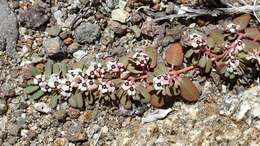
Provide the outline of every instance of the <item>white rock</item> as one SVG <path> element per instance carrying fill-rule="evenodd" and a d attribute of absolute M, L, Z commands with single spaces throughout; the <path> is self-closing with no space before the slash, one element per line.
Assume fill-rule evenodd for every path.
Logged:
<path fill-rule="evenodd" d="M 80 61 L 83 57 L 87 55 L 87 52 L 82 50 L 78 50 L 77 52 L 73 53 L 73 57 L 78 61 Z"/>
<path fill-rule="evenodd" d="M 126 23 L 126 22 L 129 17 L 129 13 L 127 11 L 120 9 L 115 9 L 114 11 L 113 9 L 111 16 L 112 16 L 112 20 L 118 21 L 122 23 Z"/>
<path fill-rule="evenodd" d="M 247 113 L 251 108 L 250 103 L 246 102 L 248 101 L 244 101 L 242 102 L 241 102 L 239 106 L 240 106 L 239 109 L 239 110 L 235 115 L 235 119 L 239 121 L 243 119 Z"/>
<path fill-rule="evenodd" d="M 35 103 L 33 106 L 36 111 L 44 113 L 48 113 L 51 112 L 52 109 L 45 103 L 43 102 L 38 102 L 40 103 Z"/>
<path fill-rule="evenodd" d="M 167 109 L 157 109 L 154 111 L 149 113 L 142 119 L 142 123 L 145 123 L 154 121 L 165 118 L 172 110 L 171 108 Z"/>

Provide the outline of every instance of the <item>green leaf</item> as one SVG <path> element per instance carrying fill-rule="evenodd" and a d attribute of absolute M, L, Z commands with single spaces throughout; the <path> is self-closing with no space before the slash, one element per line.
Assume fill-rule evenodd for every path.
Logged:
<path fill-rule="evenodd" d="M 246 28 L 249 23 L 249 22 L 251 18 L 250 14 L 244 14 L 240 16 L 235 18 L 233 21 L 233 23 L 234 23 L 240 26 L 239 30 L 242 30 Z"/>
<path fill-rule="evenodd" d="M 51 97 L 50 104 L 49 106 L 52 108 L 55 108 L 57 106 L 59 99 L 60 101 L 61 96 L 59 95 L 55 95 Z"/>
<path fill-rule="evenodd" d="M 165 64 L 161 63 L 159 64 L 158 64 L 154 70 L 155 77 L 156 76 L 161 75 L 167 73 L 168 71 L 167 66 L 166 68 Z"/>
<path fill-rule="evenodd" d="M 59 63 L 60 69 L 63 76 L 65 76 L 68 71 L 68 65 L 64 63 Z"/>
<path fill-rule="evenodd" d="M 136 88 L 136 89 L 144 98 L 142 101 L 146 103 L 150 101 L 150 98 L 151 96 L 147 88 L 146 89 L 143 85 L 139 84 Z"/>
<path fill-rule="evenodd" d="M 131 73 L 138 74 L 143 73 L 143 71 L 136 70 L 134 66 L 130 64 L 127 66 L 127 71 L 128 69 Z"/>
<path fill-rule="evenodd" d="M 210 72 L 212 67 L 212 63 L 211 59 L 207 59 L 206 68 L 205 69 L 205 73 L 209 73 Z"/>
<path fill-rule="evenodd" d="M 31 72 L 32 76 L 35 77 L 40 74 L 40 70 L 39 72 L 36 67 L 32 67 Z"/>
<path fill-rule="evenodd" d="M 60 67 L 58 63 L 54 63 L 56 64 L 53 64 L 53 73 L 56 74 L 60 74 L 60 71 L 61 73 Z"/>
<path fill-rule="evenodd" d="M 49 59 L 45 65 L 45 70 L 44 74 L 46 78 L 46 79 L 50 79 L 49 78 L 52 73 L 53 63 L 53 61 Z"/>
<path fill-rule="evenodd" d="M 201 68 L 205 68 L 205 67 L 207 63 L 207 58 L 209 58 L 205 55 L 203 55 L 201 59 L 200 57 L 199 64 L 199 65 Z"/>
<path fill-rule="evenodd" d="M 32 85 L 28 86 L 24 89 L 26 94 L 30 94 L 33 93 L 39 89 L 39 86 L 30 86 Z"/>
<path fill-rule="evenodd" d="M 192 102 L 197 101 L 200 95 L 199 90 L 197 88 L 190 79 L 191 78 L 186 77 L 182 77 L 180 81 L 181 96 L 186 100 Z"/>
<path fill-rule="evenodd" d="M 127 96 L 122 96 L 120 100 L 120 104 L 124 106 L 124 108 L 129 109 L 130 109 L 132 105 L 131 101 L 127 99 Z"/>
<path fill-rule="evenodd" d="M 31 98 L 35 100 L 40 98 L 41 97 L 45 94 L 42 90 L 40 90 L 36 91 L 36 92 L 32 94 Z"/>
<path fill-rule="evenodd" d="M 218 47 L 223 48 L 225 44 L 224 38 L 223 31 L 219 29 L 216 29 L 212 31 L 209 36 L 207 42 L 209 43 L 207 43 L 210 48 Z"/>
<path fill-rule="evenodd" d="M 82 94 L 80 93 L 76 93 L 71 97 L 69 99 L 69 103 L 72 107 L 81 108 L 82 108 L 84 104 L 83 101 Z"/>
<path fill-rule="evenodd" d="M 163 106 L 164 106 L 165 103 L 164 98 L 165 97 L 160 97 L 154 94 L 152 94 L 151 97 L 150 104 L 155 107 L 159 108 Z"/>
<path fill-rule="evenodd" d="M 256 40 L 260 40 L 260 32 L 258 28 L 254 28 L 250 27 L 249 28 L 245 28 L 245 36 L 250 38 L 251 39 Z"/>
<path fill-rule="evenodd" d="M 187 58 L 190 58 L 194 52 L 194 50 L 193 49 L 189 49 L 185 54 L 186 59 Z"/>
<path fill-rule="evenodd" d="M 157 64 L 157 50 L 154 48 L 149 47 L 148 49 L 147 47 L 145 52 L 149 55 L 147 56 L 151 59 L 150 68 L 155 68 Z"/>

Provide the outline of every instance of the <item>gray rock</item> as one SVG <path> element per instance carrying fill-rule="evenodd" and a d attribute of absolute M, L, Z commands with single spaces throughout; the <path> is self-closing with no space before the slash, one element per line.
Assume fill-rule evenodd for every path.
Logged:
<path fill-rule="evenodd" d="M 54 26 L 46 29 L 47 33 L 51 36 L 58 36 L 61 31 L 61 27 L 57 26 Z"/>
<path fill-rule="evenodd" d="M 112 29 L 116 34 L 120 34 L 121 35 L 125 34 L 127 30 L 127 26 L 125 25 L 120 24 L 119 22 L 113 21 L 108 21 L 108 27 Z"/>
<path fill-rule="evenodd" d="M 130 14 L 126 11 L 121 9 L 117 9 L 113 10 L 111 14 L 112 20 L 118 21 L 122 23 L 126 23 L 128 18 L 129 18 Z"/>
<path fill-rule="evenodd" d="M 78 43 L 75 42 L 71 44 L 67 47 L 67 52 L 69 53 L 73 53 L 79 50 L 80 46 Z"/>
<path fill-rule="evenodd" d="M 0 92 L 2 92 L 3 96 L 6 97 L 11 97 L 15 96 L 15 84 L 14 86 L 15 83 L 14 82 L 9 80 L 10 81 L 6 81 L 2 86 L 1 85 Z"/>
<path fill-rule="evenodd" d="M 5 114 L 8 108 L 7 105 L 6 101 L 4 99 L 0 99 L 0 115 L 1 115 Z"/>
<path fill-rule="evenodd" d="M 15 51 L 17 39 L 18 38 L 17 21 L 15 15 L 10 9 L 6 0 L 1 0 L 0 3 L 0 41 L 0 51 L 6 50 L 6 51 L 10 56 L 15 57 L 16 55 L 16 49 Z"/>
<path fill-rule="evenodd" d="M 114 32 L 111 28 L 106 28 L 103 33 L 101 39 L 101 43 L 104 45 L 108 45 L 108 44 L 113 42 L 114 40 L 115 35 Z"/>
<path fill-rule="evenodd" d="M 85 141 L 87 137 L 85 132 L 84 132 L 82 124 L 81 124 L 78 122 L 73 122 L 69 129 L 68 128 L 68 132 L 65 136 L 69 141 L 74 142 L 81 141 Z"/>
<path fill-rule="evenodd" d="M 140 30 L 139 26 L 135 25 L 132 26 L 132 30 L 134 33 L 136 38 L 139 38 L 141 35 L 141 28 Z"/>
<path fill-rule="evenodd" d="M 58 110 L 60 111 L 56 111 L 54 114 L 54 117 L 59 121 L 66 121 L 66 118 L 67 114 L 66 110 Z"/>
<path fill-rule="evenodd" d="M 118 5 L 118 0 L 106 0 L 106 4 L 108 8 L 112 9 L 115 8 L 116 5 Z"/>
<path fill-rule="evenodd" d="M 51 112 L 52 109 L 45 103 L 43 102 L 38 102 L 40 103 L 35 103 L 33 106 L 36 111 L 44 113 L 48 113 Z"/>
<path fill-rule="evenodd" d="M 23 26 L 27 28 L 36 29 L 46 24 L 49 19 L 49 16 L 47 14 L 46 7 L 43 5 L 40 6 L 38 5 L 33 6 L 33 7 L 26 10 L 21 11 L 19 15 L 18 14 L 19 21 L 21 24 Z"/>
<path fill-rule="evenodd" d="M 100 35 L 100 26 L 97 24 L 93 24 L 88 22 L 86 23 L 82 23 L 76 28 L 75 33 L 75 37 L 77 41 L 77 42 L 82 43 L 93 43 Z"/>
<path fill-rule="evenodd" d="M 21 129 L 22 128 L 15 124 L 9 124 L 7 127 L 7 129 L 8 133 L 14 136 L 18 136 L 19 133 Z"/>
<path fill-rule="evenodd" d="M 62 41 L 59 37 L 54 37 L 56 38 L 48 38 L 45 40 L 44 40 L 43 44 L 45 51 L 46 55 L 49 56 L 55 56 L 60 55 L 64 53 L 64 45 Z"/>

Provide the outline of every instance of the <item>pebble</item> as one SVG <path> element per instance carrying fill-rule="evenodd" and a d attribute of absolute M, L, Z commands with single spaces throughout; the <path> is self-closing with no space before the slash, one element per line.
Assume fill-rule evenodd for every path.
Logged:
<path fill-rule="evenodd" d="M 5 99 L 0 99 L 0 115 L 2 115 L 6 113 L 8 109 L 7 104 Z"/>
<path fill-rule="evenodd" d="M 82 124 L 81 124 L 78 122 L 73 122 L 70 128 L 69 128 L 67 133 L 65 137 L 71 142 L 85 141 L 87 137 L 86 138 L 86 134 L 83 130 Z"/>
<path fill-rule="evenodd" d="M 64 49 L 64 45 L 62 41 L 59 37 L 54 37 L 56 38 L 48 38 L 44 40 L 43 44 L 45 51 L 46 55 L 51 57 L 52 56 L 57 56 L 63 54 L 64 52 L 63 47 Z"/>
<path fill-rule="evenodd" d="M 115 21 L 118 21 L 122 23 L 126 23 L 130 15 L 127 11 L 120 9 L 116 9 L 112 11 L 111 16 L 112 18 L 111 19 Z"/>
<path fill-rule="evenodd" d="M 67 114 L 66 110 L 59 110 L 54 113 L 54 117 L 59 121 L 62 122 L 66 121 Z"/>
<path fill-rule="evenodd" d="M 120 24 L 119 22 L 113 21 L 108 21 L 108 27 L 111 28 L 114 32 L 114 33 L 122 35 L 126 33 L 127 29 L 127 26 L 125 25 Z"/>
<path fill-rule="evenodd" d="M 8 125 L 7 128 L 8 133 L 9 133 L 14 136 L 18 136 L 19 133 L 21 129 L 21 127 L 17 126 L 19 125 L 13 124 L 12 123 Z"/>
<path fill-rule="evenodd" d="M 13 84 L 16 84 L 12 81 L 7 81 L 3 83 L 0 89 L 0 95 L 2 91 L 2 96 L 5 97 L 11 97 L 15 96 L 15 85 Z"/>
<path fill-rule="evenodd" d="M 58 36 L 61 31 L 61 27 L 59 26 L 52 26 L 54 27 L 50 27 L 46 29 L 46 30 L 48 34 L 49 35 L 53 37 Z"/>
<path fill-rule="evenodd" d="M 33 106 L 36 111 L 43 113 L 48 113 L 52 111 L 52 110 L 46 103 L 42 102 L 37 102 L 39 103 L 35 103 Z"/>
<path fill-rule="evenodd" d="M 71 107 L 72 108 L 69 108 L 67 112 L 68 116 L 72 119 L 77 119 L 80 115 L 80 110 L 76 109 Z"/>
<path fill-rule="evenodd" d="M 66 52 L 70 53 L 74 53 L 80 49 L 80 44 L 76 43 L 78 42 L 74 42 L 67 47 L 67 51 Z"/>
<path fill-rule="evenodd" d="M 49 19 L 49 16 L 47 14 L 47 8 L 42 5 L 34 5 L 34 6 L 28 9 L 21 11 L 18 16 L 19 20 L 22 25 L 23 26 L 27 28 L 36 29 L 46 24 Z"/>
<path fill-rule="evenodd" d="M 115 33 L 114 32 L 111 28 L 107 27 L 107 29 L 106 27 L 103 33 L 101 38 L 101 42 L 103 45 L 107 45 L 113 42 L 115 37 Z"/>
<path fill-rule="evenodd" d="M 93 43 L 100 35 L 100 28 L 98 24 L 93 24 L 88 22 L 84 22 L 82 23 L 76 28 L 74 34 L 75 32 L 75 37 L 78 43 Z"/>

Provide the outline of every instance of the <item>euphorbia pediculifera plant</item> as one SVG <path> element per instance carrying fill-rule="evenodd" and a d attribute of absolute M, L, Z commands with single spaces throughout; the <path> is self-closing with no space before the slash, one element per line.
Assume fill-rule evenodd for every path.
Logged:
<path fill-rule="evenodd" d="M 123 105 L 126 108 L 131 108 L 133 103 L 149 103 L 156 107 L 161 107 L 165 105 L 165 99 L 180 96 L 187 101 L 193 102 L 198 100 L 200 94 L 198 89 L 193 83 L 191 78 L 184 74 L 199 67 L 201 71 L 208 74 L 214 69 L 220 74 L 229 79 L 237 78 L 242 76 L 245 69 L 247 69 L 244 64 L 246 63 L 259 68 L 259 46 L 260 34 L 258 28 L 247 27 L 250 19 L 250 15 L 242 15 L 226 26 L 226 30 L 213 30 L 207 37 L 198 33 L 193 33 L 189 35 L 191 48 L 184 49 L 180 43 L 173 43 L 164 51 L 164 63 L 157 63 L 157 49 L 149 47 L 141 52 L 132 52 L 127 55 L 116 60 L 100 60 L 88 64 L 83 60 L 76 66 L 69 66 L 63 63 L 55 63 L 49 59 L 45 65 L 45 71 L 42 73 L 35 68 L 31 71 L 35 77 L 29 84 L 25 91 L 32 96 L 33 99 L 38 99 L 45 95 L 49 96 L 51 100 L 49 104 L 53 107 L 63 100 L 67 100 L 71 106 L 81 108 L 83 107 L 85 102 L 92 104 L 97 101 L 107 104 Z M 188 66 L 184 67 L 184 57 L 187 62 L 185 62 Z"/>

